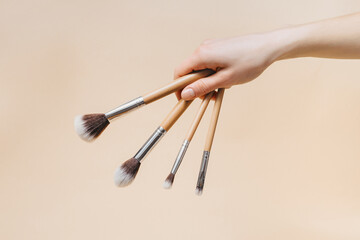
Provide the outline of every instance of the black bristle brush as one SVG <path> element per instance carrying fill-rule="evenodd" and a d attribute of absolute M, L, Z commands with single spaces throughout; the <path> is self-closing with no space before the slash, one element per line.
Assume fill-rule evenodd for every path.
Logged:
<path fill-rule="evenodd" d="M 143 105 L 148 104 L 166 96 L 176 91 L 181 89 L 197 80 L 208 76 L 214 73 L 214 71 L 209 69 L 204 69 L 206 70 L 197 71 L 181 77 L 167 85 L 161 88 L 144 95 L 136 98 L 106 113 L 101 113 L 82 115 L 76 117 L 74 123 L 76 132 L 83 140 L 87 141 L 91 141 L 97 138 L 105 129 L 110 123 L 110 121 L 123 114 Z"/>
<path fill-rule="evenodd" d="M 224 93 L 224 89 L 220 88 L 217 93 L 214 106 L 208 131 L 205 144 L 203 155 L 197 182 L 195 193 L 198 195 L 202 195 L 204 185 L 207 168 L 210 152 L 212 145 L 216 128 L 220 111 Z"/>
<path fill-rule="evenodd" d="M 117 169 L 114 175 L 114 181 L 116 186 L 123 187 L 129 185 L 134 179 L 140 167 L 141 163 L 144 158 L 153 148 L 165 134 L 173 125 L 193 101 L 186 101 L 181 98 L 175 106 L 156 130 L 145 143 L 137 153 L 133 157 L 126 161 L 119 167 Z"/>

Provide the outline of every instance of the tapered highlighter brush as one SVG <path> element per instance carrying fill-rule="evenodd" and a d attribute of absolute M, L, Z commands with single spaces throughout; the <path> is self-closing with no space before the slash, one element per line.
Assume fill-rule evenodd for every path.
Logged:
<path fill-rule="evenodd" d="M 145 156 L 149 153 L 165 134 L 165 133 L 169 131 L 172 126 L 188 107 L 193 101 L 186 101 L 182 99 L 178 101 L 178 102 L 172 110 L 163 121 L 160 125 L 145 143 L 140 149 L 133 157 L 126 161 L 119 167 L 115 170 L 114 179 L 115 185 L 120 187 L 124 187 L 128 185 L 133 181 L 136 176 L 141 164 L 142 160 L 144 160 Z"/>
<path fill-rule="evenodd" d="M 195 192 L 197 195 L 201 195 L 203 191 L 208 162 L 215 132 L 222 103 L 224 92 L 224 88 L 217 89 L 218 90 L 214 105 L 212 114 L 210 124 L 207 135 L 203 154 L 202 160 L 199 173 Z"/>
<path fill-rule="evenodd" d="M 173 165 L 170 173 L 164 182 L 163 186 L 165 189 L 169 189 L 172 187 L 173 183 L 176 173 L 178 170 L 192 139 L 201 120 L 203 116 L 210 101 L 214 94 L 214 92 L 211 92 L 206 95 L 202 101 L 198 111 L 192 123 L 185 139 L 183 142 Z"/>
<path fill-rule="evenodd" d="M 209 69 L 205 69 L 200 71 L 191 73 L 187 75 L 181 77 L 169 84 L 163 87 L 139 97 L 136 98 L 108 112 L 104 113 L 100 113 L 81 115 L 75 117 L 74 125 L 77 133 L 83 140 L 87 141 L 91 141 L 97 138 L 105 129 L 109 125 L 111 121 L 120 116 L 124 114 L 141 106 L 148 104 L 166 96 L 176 91 L 181 89 L 197 80 L 208 76 L 214 73 L 214 71 Z"/>

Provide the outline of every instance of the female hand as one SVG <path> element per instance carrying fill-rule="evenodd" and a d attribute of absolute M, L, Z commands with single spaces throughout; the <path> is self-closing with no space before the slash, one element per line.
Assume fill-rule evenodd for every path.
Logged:
<path fill-rule="evenodd" d="M 189 85 L 182 90 L 176 93 L 178 99 L 182 98 L 188 100 L 202 96 L 207 93 L 218 88 L 230 88 L 231 86 L 248 82 L 256 78 L 271 64 L 275 61 L 278 55 L 275 47 L 276 43 L 272 37 L 272 33 L 266 33 L 262 34 L 256 34 L 231 38 L 225 39 L 220 39 L 208 40 L 203 43 L 196 49 L 194 53 L 179 66 L 175 69 L 175 79 L 196 70 L 207 69 L 212 69 L 217 72 L 208 77 L 199 80 Z"/>

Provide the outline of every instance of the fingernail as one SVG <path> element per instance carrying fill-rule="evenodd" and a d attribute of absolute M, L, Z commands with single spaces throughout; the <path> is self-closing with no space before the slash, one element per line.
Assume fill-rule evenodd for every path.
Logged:
<path fill-rule="evenodd" d="M 189 88 L 190 89 L 187 89 L 183 91 L 182 92 L 181 94 L 182 98 L 187 99 L 195 97 L 195 93 L 194 93 L 193 89 Z"/>

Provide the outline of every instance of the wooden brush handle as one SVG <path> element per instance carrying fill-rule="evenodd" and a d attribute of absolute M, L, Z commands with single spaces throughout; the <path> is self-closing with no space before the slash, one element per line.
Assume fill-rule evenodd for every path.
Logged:
<path fill-rule="evenodd" d="M 218 90 L 211 118 L 211 120 L 205 144 L 204 151 L 210 151 L 212 146 L 214 136 L 216 128 L 219 115 L 223 98 L 224 93 L 224 89 L 222 88 L 218 89 Z"/>
<path fill-rule="evenodd" d="M 161 88 L 146 94 L 143 97 L 145 104 L 147 104 L 157 100 L 183 88 L 199 79 L 206 77 L 214 73 L 214 71 L 209 69 L 205 69 L 200 71 L 188 74 L 177 79 L 171 83 Z"/>
<path fill-rule="evenodd" d="M 186 140 L 191 141 L 201 120 L 210 101 L 214 94 L 214 92 L 211 92 L 207 94 L 202 101 L 202 102 L 197 113 L 197 114 L 194 119 L 186 137 Z"/>
<path fill-rule="evenodd" d="M 169 131 L 172 126 L 185 111 L 192 102 L 194 100 L 186 101 L 182 99 L 177 102 L 177 103 L 171 111 L 163 121 L 160 125 L 161 127 L 167 131 Z"/>

